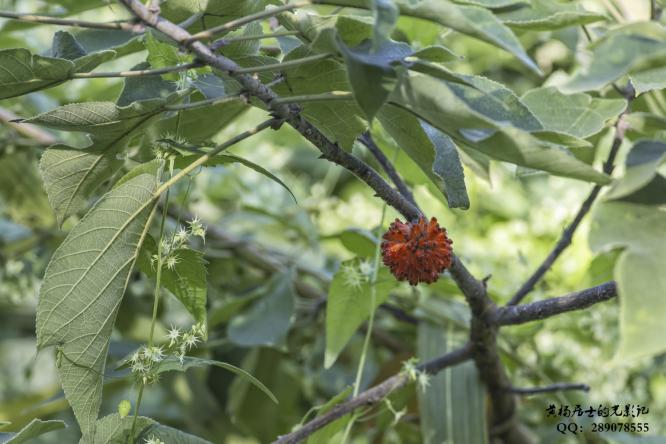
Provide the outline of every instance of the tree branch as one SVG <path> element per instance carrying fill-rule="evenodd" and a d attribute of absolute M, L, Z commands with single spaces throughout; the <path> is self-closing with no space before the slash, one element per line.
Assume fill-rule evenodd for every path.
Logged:
<path fill-rule="evenodd" d="M 15 13 L 4 11 L 0 11 L 0 18 L 7 18 L 25 22 L 60 25 L 65 26 L 85 28 L 119 30 L 128 31 L 134 33 L 143 33 L 144 29 L 143 24 L 133 23 L 128 21 L 106 22 L 108 23 L 68 19 L 63 19 L 52 17 L 29 14 Z"/>
<path fill-rule="evenodd" d="M 500 325 L 510 325 L 519 324 L 551 317 L 566 312 L 584 309 L 590 306 L 613 298 L 617 296 L 617 287 L 615 281 L 610 281 L 598 286 L 572 293 L 568 295 L 516 306 L 507 306 L 499 308 L 494 314 L 496 322 Z"/>
<path fill-rule="evenodd" d="M 595 185 L 588 196 L 583 202 L 572 222 L 566 227 L 559 239 L 547 257 L 511 298 L 507 305 L 517 305 L 523 300 L 525 296 L 531 292 L 537 284 L 549 270 L 562 253 L 572 242 L 573 236 L 585 216 L 590 210 L 594 202 L 602 189 L 602 185 Z M 623 119 L 623 116 L 628 113 L 630 104 L 634 97 L 634 92 L 630 83 L 624 93 L 628 104 L 625 109 L 618 118 L 615 124 L 615 136 L 608 156 L 603 166 L 603 172 L 609 175 L 613 172 L 615 159 L 624 139 L 626 128 L 626 124 Z"/>
<path fill-rule="evenodd" d="M 400 193 L 414 205 L 418 206 L 411 191 L 404 182 L 391 162 L 384 154 L 374 141 L 369 131 L 367 131 L 357 139 L 366 146 L 371 153 L 376 159 L 394 184 Z"/>
<path fill-rule="evenodd" d="M 529 395 L 536 394 L 553 392 L 558 391 L 579 390 L 587 392 L 590 390 L 590 386 L 586 384 L 564 383 L 556 383 L 547 386 L 541 387 L 525 388 L 511 387 L 510 391 L 515 394 L 522 395 Z"/>
<path fill-rule="evenodd" d="M 155 69 L 136 70 L 112 72 L 97 72 L 75 73 L 70 77 L 74 79 L 93 78 L 104 78 L 127 77 L 132 77 L 155 76 L 170 73 L 184 71 L 202 66 L 201 62 L 193 62 L 186 64 Z"/>
<path fill-rule="evenodd" d="M 409 374 L 402 372 L 363 392 L 346 402 L 339 404 L 325 414 L 319 416 L 293 432 L 279 437 L 273 444 L 290 444 L 297 443 L 328 424 L 360 407 L 370 406 L 384 399 L 396 390 L 406 385 L 410 381 Z M 471 346 L 469 343 L 464 346 L 447 354 L 418 366 L 417 370 L 430 374 L 434 374 L 446 368 L 468 360 L 471 355 Z"/>

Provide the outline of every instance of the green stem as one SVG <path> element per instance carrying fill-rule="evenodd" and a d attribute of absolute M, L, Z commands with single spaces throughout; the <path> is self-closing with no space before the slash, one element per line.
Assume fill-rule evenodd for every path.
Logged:
<path fill-rule="evenodd" d="M 177 66 L 173 66 L 157 69 L 136 70 L 130 71 L 106 72 L 97 72 L 75 73 L 70 77 L 74 79 L 97 78 L 133 77 L 154 76 L 170 73 L 184 71 L 201 66 L 202 66 L 200 62 L 194 62 Z"/>
<path fill-rule="evenodd" d="M 258 12 L 226 23 L 195 34 L 184 42 L 185 45 L 194 41 L 205 39 L 208 39 L 219 33 L 230 31 L 252 22 L 277 15 L 277 14 L 305 6 L 310 4 L 309 0 L 304 2 L 292 3 Z"/>
<path fill-rule="evenodd" d="M 272 103 L 281 104 L 322 101 L 343 100 L 353 100 L 353 93 L 345 91 L 332 91 L 326 93 L 285 97 L 274 99 Z"/>
<path fill-rule="evenodd" d="M 164 234 L 165 222 L 167 217 L 167 213 L 169 197 L 169 190 L 167 187 L 165 201 L 162 210 L 162 218 L 160 226 L 160 232 L 158 241 L 157 252 L 158 259 L 157 263 L 156 280 L 154 295 L 154 299 L 151 323 L 150 333 L 148 341 L 148 347 L 153 346 L 154 332 L 156 322 L 161 289 L 161 278 L 163 265 L 162 248 Z"/>
<path fill-rule="evenodd" d="M 137 397 L 136 405 L 134 415 L 130 436 L 130 443 L 134 444 L 135 440 L 136 426 L 139 413 L 139 409 L 142 399 L 144 389 L 145 385 L 141 383 Z"/>
<path fill-rule="evenodd" d="M 283 62 L 237 69 L 233 72 L 239 74 L 254 73 L 270 71 L 277 71 L 311 62 L 328 58 L 333 55 L 329 53 L 323 53 Z"/>
<path fill-rule="evenodd" d="M 241 36 L 235 36 L 223 39 L 225 44 L 242 41 L 257 40 L 280 37 L 291 36 L 301 34 L 297 31 L 279 31 L 281 32 L 276 32 L 257 35 Z"/>
<path fill-rule="evenodd" d="M 203 107 L 211 105 L 216 105 L 240 99 L 242 94 L 234 94 L 231 95 L 203 100 L 189 103 L 168 106 L 164 108 L 167 111 L 176 111 L 185 110 Z"/>

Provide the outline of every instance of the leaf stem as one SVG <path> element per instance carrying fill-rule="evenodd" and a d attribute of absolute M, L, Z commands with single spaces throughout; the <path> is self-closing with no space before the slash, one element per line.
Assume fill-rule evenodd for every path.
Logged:
<path fill-rule="evenodd" d="M 75 27 L 98 29 L 105 29 L 129 31 L 135 33 L 142 33 L 144 29 L 144 25 L 132 23 L 127 21 L 107 22 L 93 22 L 71 19 L 63 19 L 47 16 L 36 15 L 27 13 L 16 13 L 5 11 L 0 11 L 0 18 L 6 18 L 26 22 L 59 25 Z"/>
<path fill-rule="evenodd" d="M 139 392 L 138 392 L 132 425 L 130 435 L 130 443 L 134 444 L 135 440 L 135 436 L 137 420 L 138 418 L 140 405 L 142 400 L 143 393 L 145 385 L 141 382 L 140 384 Z"/>
<path fill-rule="evenodd" d="M 132 71 L 106 72 L 97 72 L 75 73 L 70 77 L 74 79 L 95 78 L 135 77 L 152 76 L 175 72 L 179 72 L 202 66 L 201 62 L 193 62 L 181 65 L 173 66 L 157 69 L 136 70 Z"/>
<path fill-rule="evenodd" d="M 178 111 L 216 105 L 241 99 L 242 95 L 240 94 L 234 94 L 221 97 L 217 97 L 194 102 L 187 103 L 175 105 L 166 106 L 165 109 L 167 111 Z"/>
<path fill-rule="evenodd" d="M 214 42 L 210 46 L 211 51 L 215 51 L 229 44 L 238 42 L 258 40 L 281 37 L 292 36 L 301 34 L 297 31 L 279 31 L 277 32 L 254 35 L 244 35 L 234 36 L 226 38 L 222 38 Z"/>
<path fill-rule="evenodd" d="M 251 22 L 274 16 L 280 13 L 292 10 L 301 7 L 309 5 L 310 1 L 305 1 L 303 2 L 287 4 L 282 6 L 269 9 L 245 16 L 240 18 L 195 34 L 188 39 L 183 43 L 188 44 L 194 41 L 208 39 L 219 33 L 226 32 L 240 27 Z"/>
<path fill-rule="evenodd" d="M 283 104 L 307 102 L 327 101 L 338 100 L 353 100 L 353 93 L 345 91 L 332 91 L 326 93 L 306 95 L 298 95 L 287 97 L 281 97 L 273 100 L 273 103 L 279 104 Z"/>
<path fill-rule="evenodd" d="M 328 58 L 333 55 L 329 53 L 323 53 L 283 62 L 237 69 L 233 72 L 241 74 L 253 73 L 271 71 L 278 71 L 283 69 L 301 65 L 307 63 Z"/>

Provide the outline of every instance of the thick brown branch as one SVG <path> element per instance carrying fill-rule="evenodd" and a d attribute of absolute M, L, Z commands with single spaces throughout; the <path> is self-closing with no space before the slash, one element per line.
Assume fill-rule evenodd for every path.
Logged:
<path fill-rule="evenodd" d="M 298 443 L 322 427 L 360 407 L 370 406 L 384 399 L 396 390 L 406 385 L 410 380 L 409 375 L 402 372 L 367 390 L 346 402 L 338 405 L 325 414 L 317 417 L 292 433 L 280 437 L 272 444 L 289 444 Z M 467 344 L 461 348 L 433 360 L 427 362 L 417 367 L 419 371 L 434 374 L 444 369 L 465 361 L 471 357 L 471 345 Z"/>
<path fill-rule="evenodd" d="M 533 303 L 499 308 L 495 313 L 496 322 L 501 325 L 508 325 L 519 324 L 551 317 L 566 312 L 584 309 L 590 306 L 613 298 L 617 296 L 617 286 L 613 280 L 597 286 L 576 292 L 565 296 L 547 299 Z"/>

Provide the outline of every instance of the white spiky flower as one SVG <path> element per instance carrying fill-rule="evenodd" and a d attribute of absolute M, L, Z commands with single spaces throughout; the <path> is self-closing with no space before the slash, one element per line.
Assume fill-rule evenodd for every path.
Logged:
<path fill-rule="evenodd" d="M 181 335 L 181 330 L 174 326 L 173 325 L 169 331 L 168 329 L 167 337 L 170 341 L 169 345 L 170 347 L 174 345 L 177 342 Z"/>
<path fill-rule="evenodd" d="M 194 215 L 196 216 L 190 221 L 188 223 L 190 227 L 190 233 L 192 236 L 199 237 L 205 242 L 206 228 L 202 223 L 198 215 Z"/>
<path fill-rule="evenodd" d="M 173 254 L 168 256 L 165 261 L 165 266 L 170 270 L 174 270 L 178 263 L 180 263 L 180 259 L 177 255 Z"/>
<path fill-rule="evenodd" d="M 150 437 L 145 440 L 145 444 L 165 444 L 162 440 L 158 438 L 153 435 L 150 436 Z"/>
<path fill-rule="evenodd" d="M 195 334 L 191 332 L 188 332 L 183 334 L 183 345 L 187 348 L 185 349 L 190 349 L 196 346 L 196 345 L 199 341 L 199 339 L 196 334 Z"/>
<path fill-rule="evenodd" d="M 348 264 L 343 266 L 342 270 L 344 282 L 344 285 L 350 288 L 358 290 L 365 283 L 367 279 L 365 275 L 360 272 L 359 268 L 351 264 Z"/>

